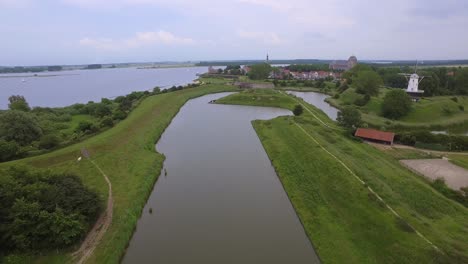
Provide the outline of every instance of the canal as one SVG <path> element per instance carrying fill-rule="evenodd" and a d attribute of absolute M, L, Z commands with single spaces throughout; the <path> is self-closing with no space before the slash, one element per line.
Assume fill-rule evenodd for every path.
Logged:
<path fill-rule="evenodd" d="M 151 195 L 148 200 L 122 263 L 301 263 L 319 263 L 318 258 L 260 142 L 251 124 L 252 119 L 271 119 L 278 116 L 291 115 L 290 111 L 274 108 L 209 104 L 209 102 L 225 96 L 230 93 L 208 95 L 189 101 L 181 110 L 164 133 L 156 146 L 157 151 L 166 155 L 164 167 Z"/>

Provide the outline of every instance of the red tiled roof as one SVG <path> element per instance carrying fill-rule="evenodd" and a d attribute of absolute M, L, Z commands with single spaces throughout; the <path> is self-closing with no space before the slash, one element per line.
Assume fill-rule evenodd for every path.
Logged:
<path fill-rule="evenodd" d="M 392 143 L 394 138 L 395 134 L 390 132 L 385 132 L 377 130 L 372 129 L 358 128 L 355 134 L 356 137 L 364 138 L 366 139 L 370 139 L 388 142 Z"/>

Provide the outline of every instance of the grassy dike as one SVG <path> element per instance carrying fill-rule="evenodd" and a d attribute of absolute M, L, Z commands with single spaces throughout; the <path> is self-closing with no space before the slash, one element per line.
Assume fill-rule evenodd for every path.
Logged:
<path fill-rule="evenodd" d="M 328 98 L 327 102 L 338 108 L 342 108 L 348 105 L 353 105 L 361 111 L 363 119 L 366 123 L 375 127 L 381 127 L 413 129 L 424 129 L 443 130 L 449 128 L 457 128 L 463 131 L 468 125 L 468 111 L 463 110 L 468 108 L 468 97 L 459 95 L 455 96 L 443 96 L 425 97 L 418 102 L 412 104 L 412 110 L 405 116 L 398 120 L 392 120 L 385 118 L 381 115 L 381 108 L 385 94 L 393 89 L 387 88 L 381 88 L 378 96 L 374 97 L 364 106 L 358 107 L 353 104 L 356 100 L 365 96 L 361 94 L 358 94 L 354 88 L 350 88 L 340 94 L 339 98 Z"/>
<path fill-rule="evenodd" d="M 227 104 L 237 104 L 241 101 L 245 105 L 275 106 L 290 109 L 300 101 L 316 116 L 305 110 L 302 117 L 281 117 L 267 121 L 254 121 L 253 125 L 260 139 L 318 254 L 324 263 L 468 263 L 468 209 L 444 197 L 431 188 L 424 180 L 401 166 L 395 158 L 368 145 L 347 138 L 322 112 L 300 100 L 275 91 L 261 90 L 231 95 L 217 102 Z M 334 158 L 309 137 L 315 138 L 319 144 L 349 167 L 356 175 L 365 181 L 365 186 L 361 183 Z M 398 218 L 373 194 L 366 187 L 370 187 L 403 218 Z M 442 251 L 437 251 L 418 235 L 413 227 Z M 328 124 L 330 128 L 324 126 L 316 117 Z"/>
<path fill-rule="evenodd" d="M 80 143 L 43 155 L 7 163 L 1 163 L 0 167 L 5 167 L 17 164 L 24 164 L 39 168 L 48 168 L 59 171 L 65 171 L 75 173 L 81 177 L 85 185 L 94 189 L 106 200 L 107 186 L 103 178 L 92 164 L 84 158 L 81 162 L 77 162 L 81 149 L 85 147 L 89 150 L 91 157 L 109 177 L 112 183 L 114 199 L 114 212 L 112 224 L 93 254 L 87 263 L 118 263 L 132 235 L 144 205 L 160 173 L 164 158 L 162 154 L 155 152 L 155 144 L 178 111 L 190 99 L 211 93 L 235 90 L 232 86 L 213 84 L 149 97 L 143 101 L 128 117 L 113 128 Z M 63 263 L 70 260 L 69 252 L 52 252 L 40 257 L 36 256 L 13 256 L 9 259 L 14 262 L 37 263 Z"/>

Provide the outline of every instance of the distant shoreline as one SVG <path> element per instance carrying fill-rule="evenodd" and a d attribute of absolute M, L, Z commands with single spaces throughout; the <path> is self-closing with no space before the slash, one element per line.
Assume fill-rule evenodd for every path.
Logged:
<path fill-rule="evenodd" d="M 26 78 L 43 77 L 52 77 L 63 76 L 67 76 L 80 75 L 78 74 L 46 74 L 38 75 L 40 74 L 30 75 L 10 75 L 2 76 L 0 73 L 0 78 Z"/>

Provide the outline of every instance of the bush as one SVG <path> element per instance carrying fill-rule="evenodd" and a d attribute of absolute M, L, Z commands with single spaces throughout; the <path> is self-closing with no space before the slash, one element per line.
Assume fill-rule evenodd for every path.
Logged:
<path fill-rule="evenodd" d="M 10 251 L 28 252 L 32 250 L 53 250 L 68 247 L 80 241 L 88 229 L 96 219 L 101 209 L 102 202 L 97 194 L 86 188 L 77 176 L 68 174 L 55 174 L 48 171 L 36 171 L 23 167 L 13 167 L 1 172 L 0 183 L 1 202 L 0 207 L 2 214 L 2 221 L 0 221 L 0 254 Z"/>
<path fill-rule="evenodd" d="M 370 101 L 370 97 L 369 95 L 365 95 L 365 96 L 361 98 L 357 98 L 354 102 L 355 105 L 358 106 L 364 106 Z"/>
<path fill-rule="evenodd" d="M 339 111 L 338 114 L 337 120 L 339 124 L 340 125 L 349 129 L 355 129 L 361 126 L 362 123 L 361 114 L 357 109 L 353 107 L 348 106 Z"/>
<path fill-rule="evenodd" d="M 458 103 L 458 98 L 456 97 L 452 97 L 451 100 L 457 103 Z"/>
<path fill-rule="evenodd" d="M 44 149 L 51 149 L 59 145 L 60 143 L 60 138 L 53 134 L 48 134 L 50 135 L 44 135 L 41 139 L 39 143 L 39 148 Z"/>
<path fill-rule="evenodd" d="M 100 117 L 101 118 L 105 116 L 111 115 L 112 113 L 111 109 L 108 105 L 101 103 L 99 104 L 97 104 L 94 110 L 94 116 Z"/>
<path fill-rule="evenodd" d="M 16 142 L 12 141 L 6 141 L 2 139 L 0 139 L 0 162 L 7 161 L 13 159 L 18 154 L 19 150 L 19 146 Z"/>
<path fill-rule="evenodd" d="M 300 105 L 296 105 L 294 109 L 293 110 L 293 114 L 296 116 L 300 116 L 303 112 L 303 107 Z"/>
<path fill-rule="evenodd" d="M 404 91 L 399 89 L 393 89 L 392 91 L 388 92 L 385 96 L 383 100 L 382 107 L 382 113 L 384 117 L 393 119 L 397 119 L 402 117 L 409 113 L 411 109 L 412 104 L 411 99 L 408 94 Z"/>
<path fill-rule="evenodd" d="M 463 105 L 460 105 L 458 106 L 460 111 L 464 111 L 465 109 Z"/>
<path fill-rule="evenodd" d="M 338 93 L 334 95 L 333 98 L 334 99 L 339 99 L 340 97 L 340 95 Z"/>
<path fill-rule="evenodd" d="M 97 131 L 99 131 L 98 130 L 97 126 L 93 123 L 86 121 L 81 121 L 78 125 L 76 129 L 75 128 L 75 132 L 89 133 L 93 133 Z"/>
<path fill-rule="evenodd" d="M 112 127 L 114 124 L 114 122 L 112 118 L 110 117 L 105 117 L 102 121 L 101 119 L 100 126 L 101 127 Z"/>
<path fill-rule="evenodd" d="M 14 141 L 20 145 L 25 146 L 38 139 L 42 136 L 42 130 L 39 125 L 36 119 L 32 114 L 20 111 L 10 110 L 0 114 L 0 137 L 8 141 Z"/>
<path fill-rule="evenodd" d="M 399 142 L 405 145 L 414 146 L 416 142 L 416 137 L 410 134 L 404 134 L 400 136 L 398 140 Z"/>
<path fill-rule="evenodd" d="M 117 110 L 113 115 L 113 119 L 116 120 L 124 120 L 127 116 L 128 115 L 124 112 L 120 110 Z"/>

